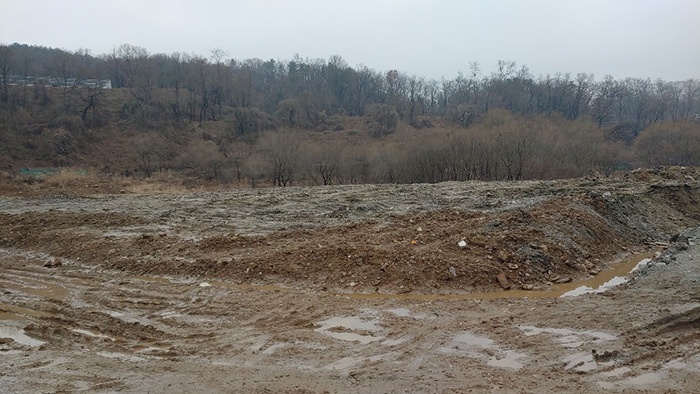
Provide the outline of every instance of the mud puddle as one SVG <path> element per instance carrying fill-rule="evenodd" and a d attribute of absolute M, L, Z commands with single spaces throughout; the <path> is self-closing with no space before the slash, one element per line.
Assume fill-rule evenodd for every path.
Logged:
<path fill-rule="evenodd" d="M 31 347 L 37 347 L 45 344 L 45 342 L 32 338 L 25 334 L 24 330 L 20 328 L 0 325 L 0 338 L 7 338 L 11 339 L 19 344 Z"/>
<path fill-rule="evenodd" d="M 622 366 L 599 374 L 600 379 L 596 383 L 601 387 L 610 390 L 618 390 L 626 387 L 630 388 L 647 387 L 656 385 L 668 380 L 671 373 L 679 372 L 688 376 L 697 375 L 700 371 L 700 358 L 697 354 L 688 358 L 681 357 L 666 362 L 656 369 L 647 364 L 634 366 L 636 367 Z M 639 374 L 635 373 L 642 372 Z"/>
<path fill-rule="evenodd" d="M 116 338 L 103 334 L 89 330 L 81 329 L 72 329 L 71 331 L 79 334 L 94 338 L 102 339 L 106 339 L 110 341 L 116 341 Z"/>
<path fill-rule="evenodd" d="M 589 330 L 579 331 L 563 328 L 544 328 L 526 325 L 522 325 L 518 328 L 527 336 L 532 336 L 542 334 L 549 334 L 555 337 L 555 341 L 559 343 L 566 348 L 575 348 L 587 343 L 601 343 L 616 340 L 617 336 L 600 331 L 595 331 Z"/>
<path fill-rule="evenodd" d="M 35 309 L 32 309 L 4 303 L 0 302 L 0 320 L 20 320 L 26 317 L 38 318 L 55 317 L 56 315 L 52 313 Z"/>
<path fill-rule="evenodd" d="M 526 298 L 558 298 L 564 296 L 572 296 L 590 293 L 607 291 L 617 285 L 627 282 L 626 276 L 640 266 L 647 263 L 656 256 L 658 252 L 645 252 L 647 253 L 634 254 L 621 262 L 610 265 L 610 269 L 602 271 L 592 278 L 584 280 L 552 285 L 546 290 L 511 290 L 483 293 L 447 294 L 415 294 L 411 293 L 403 294 L 373 293 L 342 293 L 341 295 L 354 299 L 374 300 L 383 299 L 433 301 L 479 299 Z"/>
<path fill-rule="evenodd" d="M 602 293 L 629 281 L 627 275 L 647 265 L 651 261 L 655 254 L 644 254 L 627 260 L 618 265 L 612 270 L 606 275 L 602 275 L 602 272 L 592 280 L 585 283 L 575 283 L 579 286 L 560 295 L 562 297 L 577 296 L 592 293 Z"/>
<path fill-rule="evenodd" d="M 318 327 L 315 331 L 339 340 L 354 342 L 358 342 L 363 345 L 384 339 L 384 337 L 375 335 L 382 330 L 378 320 L 374 319 L 369 320 L 358 317 L 350 316 L 348 317 L 334 317 L 321 321 L 317 323 Z"/>
<path fill-rule="evenodd" d="M 37 297 L 46 298 L 57 300 L 61 300 L 66 298 L 70 295 L 70 291 L 66 288 L 60 285 L 48 282 L 25 277 L 22 277 L 13 281 L 11 275 L 6 278 L 0 279 L 0 283 L 5 289 L 23 293 Z"/>
<path fill-rule="evenodd" d="M 598 293 L 606 291 L 620 284 L 627 282 L 626 276 L 648 262 L 656 256 L 659 252 L 644 252 L 646 253 L 633 254 L 621 262 L 609 265 L 610 269 L 602 271 L 589 279 L 560 284 L 555 284 L 544 290 L 511 290 L 482 293 L 444 294 L 387 293 L 338 293 L 338 295 L 354 299 L 371 300 L 391 299 L 398 300 L 438 301 L 448 300 L 522 298 L 553 298 L 575 296 L 590 293 Z M 264 284 L 236 283 L 218 280 L 198 283 L 194 278 L 180 278 L 169 276 L 149 276 L 141 275 L 130 277 L 136 280 L 169 284 L 182 284 L 195 285 L 203 288 L 215 287 L 239 290 L 254 290 L 264 292 L 285 292 L 294 291 L 297 289 L 274 284 Z M 397 310 L 396 316 L 406 317 L 404 310 Z"/>
<path fill-rule="evenodd" d="M 468 332 L 463 332 L 453 338 L 451 342 L 446 346 L 440 349 L 442 353 L 466 357 L 483 361 L 489 366 L 514 370 L 519 370 L 524 367 L 526 360 L 530 358 L 524 353 L 509 349 L 505 349 L 489 338 L 481 336 Z"/>

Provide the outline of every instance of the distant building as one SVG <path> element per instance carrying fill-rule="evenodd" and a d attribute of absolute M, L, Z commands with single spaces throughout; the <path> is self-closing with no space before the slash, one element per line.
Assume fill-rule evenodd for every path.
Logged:
<path fill-rule="evenodd" d="M 68 78 L 44 77 L 29 76 L 9 75 L 6 82 L 2 76 L 0 76 L 0 85 L 5 85 L 34 86 L 40 84 L 51 87 L 70 88 L 74 87 L 79 88 L 89 88 L 112 89 L 111 80 Z"/>

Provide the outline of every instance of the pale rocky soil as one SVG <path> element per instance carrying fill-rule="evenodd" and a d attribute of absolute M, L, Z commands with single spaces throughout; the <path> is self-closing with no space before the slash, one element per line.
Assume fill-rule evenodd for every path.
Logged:
<path fill-rule="evenodd" d="M 105 392 L 400 393 L 663 392 L 700 393 L 700 193 L 696 169 L 661 169 L 631 173 L 617 178 L 541 182 L 358 186 L 250 190 L 166 195 L 55 193 L 30 197 L 0 197 L 0 392 Z M 634 259 L 618 268 L 624 274 L 644 252 L 656 256 L 648 265 L 627 276 L 631 281 L 605 292 L 560 298 L 560 292 L 579 286 L 567 280 L 608 280 L 618 260 Z M 512 289 L 501 291 L 495 276 L 504 274 Z M 60 260 L 61 267 L 44 267 Z"/>

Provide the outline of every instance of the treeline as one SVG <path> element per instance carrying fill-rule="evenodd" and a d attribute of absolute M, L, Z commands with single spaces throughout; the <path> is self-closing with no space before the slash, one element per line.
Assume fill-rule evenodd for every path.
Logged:
<path fill-rule="evenodd" d="M 591 74 L 533 76 L 525 66 L 500 61 L 494 74 L 483 75 L 476 64 L 471 64 L 469 73 L 450 80 L 427 79 L 393 70 L 379 72 L 364 66 L 350 67 L 339 55 L 323 61 L 296 57 L 290 61 L 232 60 L 221 50 L 213 50 L 210 57 L 182 54 L 151 54 L 142 48 L 123 44 L 108 54 L 94 56 L 83 50 L 73 53 L 55 49 L 14 44 L 0 48 L 0 166 L 37 165 L 89 165 L 105 172 L 144 176 L 174 171 L 204 179 L 253 185 L 441 182 L 451 180 L 490 180 L 545 179 L 604 173 L 641 165 L 700 165 L 700 81 L 693 79 L 676 82 L 630 78 L 619 81 L 609 76 L 597 81 Z M 56 77 L 62 80 L 111 79 L 114 90 L 76 85 L 52 87 L 37 83 L 19 86 L 8 81 L 29 80 L 28 76 Z"/>
<path fill-rule="evenodd" d="M 693 79 L 682 81 L 669 81 L 632 78 L 617 80 L 609 76 L 597 81 L 592 74 L 533 76 L 526 66 L 510 61 L 499 61 L 495 72 L 484 76 L 476 63 L 471 64 L 469 72 L 454 79 L 428 79 L 394 70 L 377 71 L 365 66 L 350 67 L 339 55 L 326 60 L 295 58 L 286 62 L 260 59 L 234 60 L 221 50 L 213 50 L 209 57 L 179 53 L 169 54 L 150 54 L 146 49 L 126 44 L 116 47 L 111 53 L 94 56 L 83 50 L 73 53 L 55 49 L 14 44 L 0 47 L 0 73 L 5 77 L 12 74 L 111 79 L 113 88 L 130 88 L 145 119 L 153 121 L 200 122 L 219 119 L 226 108 L 234 108 L 238 132 L 259 131 L 267 126 L 265 114 L 274 116 L 276 122 L 288 127 L 315 128 L 329 115 L 365 116 L 372 111 L 394 111 L 403 122 L 420 127 L 419 116 L 440 116 L 466 127 L 477 121 L 491 109 L 500 108 L 521 115 L 557 115 L 567 120 L 588 119 L 600 126 L 615 125 L 626 138 L 633 138 L 651 124 L 689 120 L 700 111 L 700 81 Z M 172 93 L 166 97 L 154 97 L 153 89 L 168 89 Z"/>

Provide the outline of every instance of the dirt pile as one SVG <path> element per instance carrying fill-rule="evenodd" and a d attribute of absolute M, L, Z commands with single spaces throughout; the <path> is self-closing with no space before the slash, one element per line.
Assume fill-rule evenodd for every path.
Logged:
<path fill-rule="evenodd" d="M 168 196 L 130 195 L 79 197 L 73 196 L 6 199 L 0 222 L 0 247 L 30 249 L 77 261 L 138 273 L 223 278 L 252 283 L 271 283 L 322 289 L 342 289 L 355 292 L 465 292 L 498 289 L 497 275 L 504 274 L 512 288 L 530 289 L 598 274 L 610 262 L 626 254 L 654 247 L 655 242 L 664 242 L 679 229 L 700 223 L 699 171 L 690 167 L 636 171 L 619 178 L 540 182 L 504 183 L 465 182 L 434 185 L 393 185 L 315 188 L 266 189 Z"/>

